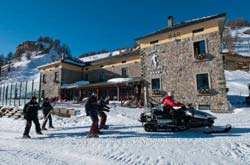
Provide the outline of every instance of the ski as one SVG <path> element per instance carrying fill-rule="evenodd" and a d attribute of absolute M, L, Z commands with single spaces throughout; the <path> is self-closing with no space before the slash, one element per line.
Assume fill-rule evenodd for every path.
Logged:
<path fill-rule="evenodd" d="M 225 128 L 222 130 L 218 130 L 204 131 L 203 133 L 207 134 L 211 134 L 222 133 L 228 133 L 232 128 L 233 127 L 229 124 L 227 124 Z"/>

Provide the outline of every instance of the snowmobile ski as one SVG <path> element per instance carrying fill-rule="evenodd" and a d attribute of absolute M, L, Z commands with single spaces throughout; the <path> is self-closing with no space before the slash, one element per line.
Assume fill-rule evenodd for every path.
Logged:
<path fill-rule="evenodd" d="M 233 127 L 229 124 L 227 124 L 225 128 L 222 130 L 218 130 L 204 131 L 203 133 L 207 134 L 211 134 L 222 133 L 228 133 L 232 128 Z"/>

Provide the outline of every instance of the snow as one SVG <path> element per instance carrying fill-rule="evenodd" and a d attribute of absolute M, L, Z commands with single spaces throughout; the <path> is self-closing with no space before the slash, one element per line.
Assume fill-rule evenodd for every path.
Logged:
<path fill-rule="evenodd" d="M 226 83 L 227 88 L 229 88 L 228 96 L 229 95 L 246 96 L 248 96 L 249 95 L 248 84 L 250 84 L 250 73 L 248 72 L 237 70 L 235 71 L 225 71 Z"/>
<path fill-rule="evenodd" d="M 79 59 L 83 61 L 85 62 L 89 62 L 105 58 L 112 56 L 116 56 L 119 55 L 124 52 L 128 50 L 126 49 L 121 49 L 123 50 L 119 50 L 111 52 L 97 54 L 86 57 L 83 57 Z"/>
<path fill-rule="evenodd" d="M 203 134 L 201 129 L 193 129 L 184 132 L 170 133 L 149 133 L 144 131 L 141 125 L 138 121 L 139 115 L 144 109 L 132 109 L 118 106 L 114 104 L 111 107 L 111 111 L 108 115 L 108 119 L 107 123 L 111 129 L 102 131 L 104 132 L 99 139 L 88 139 L 84 137 L 88 134 L 91 122 L 89 117 L 84 116 L 68 118 L 53 116 L 53 121 L 56 128 L 48 131 L 43 131 L 44 135 L 36 135 L 33 124 L 31 132 L 32 139 L 25 140 L 16 137 L 21 137 L 24 129 L 25 124 L 25 120 L 16 120 L 9 118 L 0 118 L 0 159 L 2 165 L 13 164 L 108 164 L 189 164 L 201 164 L 205 165 L 216 164 L 237 164 L 241 165 L 249 164 L 250 160 L 250 108 L 237 108 L 234 113 L 224 114 L 213 114 L 218 118 L 214 124 L 219 127 L 226 125 L 227 123 L 231 123 L 233 127 L 232 131 L 228 134 L 210 135 Z"/>
<path fill-rule="evenodd" d="M 64 89 L 74 88 L 77 87 L 89 84 L 91 82 L 87 81 L 80 81 L 70 84 L 63 84 L 62 87 Z"/>
<path fill-rule="evenodd" d="M 39 66 L 52 62 L 60 57 L 53 57 L 53 55 L 51 54 L 44 54 L 42 55 L 41 55 L 33 57 L 29 60 L 23 56 L 22 60 L 19 62 L 14 63 L 14 65 L 10 72 L 8 72 L 7 76 L 3 76 L 2 75 L 0 84 L 11 83 L 19 83 L 23 81 L 37 80 L 40 78 L 40 74 L 38 69 L 36 68 Z"/>
<path fill-rule="evenodd" d="M 229 29 L 229 32 L 234 39 L 237 39 L 238 37 L 238 41 L 234 41 L 233 46 L 234 44 L 234 52 L 235 52 L 243 56 L 250 56 L 250 35 L 248 34 L 244 34 L 245 31 L 250 30 L 250 27 L 240 27 L 242 28 Z M 227 52 L 229 50 L 224 49 L 223 52 Z"/>
<path fill-rule="evenodd" d="M 133 80 L 133 78 L 114 78 L 109 80 L 106 82 L 115 83 L 119 83 L 128 82 Z"/>

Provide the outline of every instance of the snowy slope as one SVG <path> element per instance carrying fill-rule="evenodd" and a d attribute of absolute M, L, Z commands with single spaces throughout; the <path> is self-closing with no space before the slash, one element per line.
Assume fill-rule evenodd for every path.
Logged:
<path fill-rule="evenodd" d="M 250 73 L 248 72 L 238 70 L 236 71 L 225 71 L 226 83 L 227 88 L 229 88 L 229 90 L 228 95 L 248 96 L 249 94 L 248 88 L 248 84 L 250 84 Z"/>
<path fill-rule="evenodd" d="M 28 165 L 39 164 L 95 164 L 123 165 L 130 164 L 146 164 L 159 165 L 166 164 L 173 165 L 182 164 L 189 165 L 193 164 L 212 165 L 210 164 L 245 165 L 250 163 L 250 109 L 246 108 L 236 109 L 234 113 L 230 114 L 213 114 L 219 118 L 214 125 L 223 126 L 230 122 L 233 126 L 232 130 L 229 134 L 211 135 L 202 134 L 200 129 L 193 129 L 185 132 L 173 133 L 148 133 L 144 131 L 141 125 L 137 120 L 143 109 L 132 109 L 116 106 L 112 106 L 111 111 L 108 115 L 108 123 L 111 129 L 103 131 L 105 133 L 98 139 L 87 139 L 84 137 L 88 134 L 90 122 L 89 117 L 61 118 L 53 116 L 54 120 L 55 130 L 44 131 L 44 135 L 39 136 L 34 133 L 34 126 L 32 126 L 31 135 L 34 138 L 29 140 L 18 139 L 15 137 L 21 137 L 24 129 L 25 120 L 15 120 L 8 118 L 0 118 L 0 159 L 2 165 L 17 164 L 24 164 Z"/>
<path fill-rule="evenodd" d="M 1 77 L 1 84 L 8 83 L 14 83 L 18 82 L 19 83 L 22 81 L 31 80 L 35 80 L 39 79 L 39 71 L 37 68 L 38 66 L 46 64 L 59 59 L 59 55 L 50 53 L 52 54 L 45 54 L 37 56 L 31 57 L 30 61 L 26 58 L 24 56 L 20 62 L 15 62 L 13 68 L 11 68 L 11 71 L 7 73 L 9 74 L 7 76 Z"/>
<path fill-rule="evenodd" d="M 250 30 L 250 27 L 240 27 L 242 28 L 230 29 L 229 28 L 229 32 L 235 41 L 233 42 L 234 52 L 235 52 L 243 56 L 250 56 L 250 35 L 248 34 L 243 33 L 248 30 Z M 225 49 L 222 51 L 226 52 L 227 50 Z"/>

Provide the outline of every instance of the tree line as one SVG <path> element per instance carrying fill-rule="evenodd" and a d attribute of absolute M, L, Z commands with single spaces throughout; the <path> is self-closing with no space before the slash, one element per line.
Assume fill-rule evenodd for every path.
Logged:
<path fill-rule="evenodd" d="M 227 27 L 234 28 L 238 28 L 248 26 L 250 26 L 250 21 L 248 21 L 244 18 L 235 18 L 237 19 L 232 19 L 227 21 L 226 24 Z"/>

